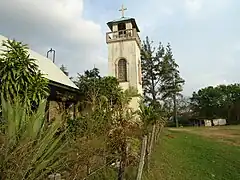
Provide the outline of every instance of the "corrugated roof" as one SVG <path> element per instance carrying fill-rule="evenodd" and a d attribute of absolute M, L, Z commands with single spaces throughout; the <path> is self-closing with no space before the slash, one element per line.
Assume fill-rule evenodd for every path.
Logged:
<path fill-rule="evenodd" d="M 79 88 L 61 71 L 59 67 L 54 64 L 51 60 L 44 56 L 37 53 L 32 50 L 29 49 L 29 51 L 30 57 L 36 59 L 36 63 L 39 67 L 39 69 L 44 76 L 46 78 L 50 80 L 61 84 L 67 86 L 77 89 Z M 5 36 L 0 35 L 0 54 L 3 49 L 2 42 L 3 40 L 7 40 L 9 38 L 3 37 Z"/>

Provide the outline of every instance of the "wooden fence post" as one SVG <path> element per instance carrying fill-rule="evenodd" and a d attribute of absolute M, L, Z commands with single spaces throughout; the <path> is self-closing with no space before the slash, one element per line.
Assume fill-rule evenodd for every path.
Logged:
<path fill-rule="evenodd" d="M 156 129 L 156 124 L 153 124 L 152 129 L 151 138 L 150 143 L 148 156 L 152 155 L 151 154 L 154 142 Z"/>
<path fill-rule="evenodd" d="M 146 156 L 147 143 L 147 139 L 148 139 L 147 135 L 144 135 L 142 142 L 141 152 L 139 165 L 138 168 L 137 176 L 136 180 L 141 180 L 142 176 L 143 169 L 144 165 L 145 156 Z"/>

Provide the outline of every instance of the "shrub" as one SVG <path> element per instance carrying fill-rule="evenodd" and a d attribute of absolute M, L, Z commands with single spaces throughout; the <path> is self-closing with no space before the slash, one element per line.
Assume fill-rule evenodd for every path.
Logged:
<path fill-rule="evenodd" d="M 9 99 L 7 100 L 14 100 L 14 97 L 17 95 L 26 101 L 30 106 L 32 103 L 37 104 L 43 99 L 47 98 L 49 94 L 48 84 L 48 80 L 44 78 L 40 71 L 39 72 L 38 66 L 35 59 L 31 58 L 28 50 L 28 46 L 14 40 L 6 40 L 8 41 L 3 41 L 2 45 L 4 49 L 2 54 L 0 54 L 0 77 L 1 83 L 0 90 L 4 97 Z"/>
<path fill-rule="evenodd" d="M 20 179 L 31 180 L 44 179 L 50 172 L 57 172 L 60 168 L 61 162 L 65 161 L 65 157 L 62 153 L 63 149 L 66 145 L 66 141 L 63 137 L 66 131 L 57 135 L 57 132 L 61 125 L 60 119 L 57 119 L 52 123 L 48 125 L 45 120 L 45 108 L 46 102 L 42 101 L 35 112 L 29 113 L 26 110 L 27 102 L 19 102 L 19 98 L 16 99 L 14 104 L 7 102 L 2 97 L 2 116 L 5 121 L 0 135 L 1 139 L 0 143 L 0 179 Z"/>

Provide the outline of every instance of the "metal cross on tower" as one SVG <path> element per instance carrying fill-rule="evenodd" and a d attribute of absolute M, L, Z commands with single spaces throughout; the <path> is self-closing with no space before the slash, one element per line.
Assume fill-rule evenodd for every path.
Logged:
<path fill-rule="evenodd" d="M 122 9 L 118 10 L 122 12 L 122 18 L 124 18 L 124 11 L 128 9 L 123 7 L 125 6 L 123 4 L 121 8 Z"/>

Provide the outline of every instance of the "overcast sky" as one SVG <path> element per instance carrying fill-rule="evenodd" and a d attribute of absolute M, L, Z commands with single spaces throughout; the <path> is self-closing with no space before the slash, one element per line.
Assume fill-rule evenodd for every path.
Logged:
<path fill-rule="evenodd" d="M 210 85 L 216 85 L 222 83 L 226 83 L 239 82 L 240 78 L 240 35 L 240 0 L 132 0 L 0 0 L 0 34 L 23 42 L 30 45 L 32 49 L 44 55 L 51 48 L 56 49 L 56 62 L 58 65 L 65 64 L 72 75 L 82 72 L 93 67 L 94 65 L 100 69 L 103 75 L 107 75 L 107 46 L 105 42 L 105 34 L 108 29 L 105 23 L 111 20 L 119 18 L 121 14 L 118 10 L 123 2 L 128 9 L 125 14 L 129 17 L 135 17 L 141 32 L 140 36 L 143 40 L 147 34 L 156 43 L 160 41 L 166 45 L 168 41 L 172 45 L 174 56 L 180 67 L 181 74 L 186 81 L 184 88 L 184 94 L 188 95 L 202 87 Z"/>

